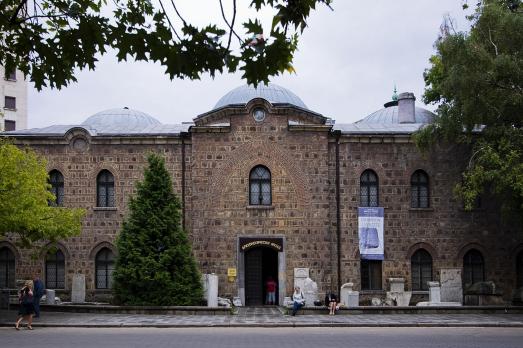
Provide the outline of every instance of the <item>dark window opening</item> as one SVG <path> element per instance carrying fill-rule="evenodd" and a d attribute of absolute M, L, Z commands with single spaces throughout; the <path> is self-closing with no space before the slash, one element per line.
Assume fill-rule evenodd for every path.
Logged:
<path fill-rule="evenodd" d="M 361 290 L 382 290 L 382 261 L 374 260 L 361 260 Z"/>
<path fill-rule="evenodd" d="M 421 170 L 417 170 L 411 177 L 411 208 L 427 208 L 430 206 L 429 201 L 429 180 L 428 176 L 425 172 Z"/>
<path fill-rule="evenodd" d="M 250 205 L 271 205 L 272 201 L 271 192 L 271 173 L 266 167 L 262 166 L 257 166 L 252 169 L 250 173 L 249 181 L 250 191 L 249 197 Z"/>
<path fill-rule="evenodd" d="M 50 205 L 61 206 L 63 206 L 64 196 L 64 178 L 62 174 L 57 170 L 54 170 L 50 172 L 49 177 L 49 182 L 51 186 L 50 190 L 52 194 L 57 198 L 54 202 L 50 202 Z"/>
<path fill-rule="evenodd" d="M 362 174 L 360 178 L 360 207 L 378 207 L 379 203 L 379 186 L 378 177 L 374 171 L 370 170 L 365 170 Z"/>
<path fill-rule="evenodd" d="M 6 71 L 5 74 L 5 79 L 9 81 L 15 81 L 17 80 L 16 75 L 16 70 L 12 71 Z"/>
<path fill-rule="evenodd" d="M 5 96 L 5 103 L 4 105 L 5 109 L 10 109 L 15 110 L 16 108 L 16 98 L 14 97 L 9 96 Z"/>
<path fill-rule="evenodd" d="M 477 249 L 472 249 L 466 253 L 463 260 L 463 283 L 465 288 L 477 282 L 481 282 L 485 280 L 484 273 L 484 259 L 482 255 Z"/>
<path fill-rule="evenodd" d="M 0 250 L 0 288 L 15 288 L 16 284 L 15 283 L 15 262 L 16 262 L 14 253 L 7 247 L 2 247 Z"/>
<path fill-rule="evenodd" d="M 4 130 L 7 131 L 12 131 L 16 130 L 16 121 L 10 120 L 5 120 L 4 123 Z"/>
<path fill-rule="evenodd" d="M 115 260 L 113 252 L 107 248 L 103 248 L 97 253 L 95 261 L 96 275 L 96 289 L 108 289 L 112 288 L 113 277 L 113 273 L 115 268 Z"/>
<path fill-rule="evenodd" d="M 112 174 L 107 170 L 102 170 L 99 174 L 97 178 L 97 207 L 114 207 L 114 178 Z"/>
<path fill-rule="evenodd" d="M 51 289 L 65 289 L 65 258 L 63 253 L 60 249 L 55 252 L 49 252 L 46 257 L 46 288 Z"/>
<path fill-rule="evenodd" d="M 419 249 L 412 255 L 411 260 L 412 291 L 428 291 L 428 282 L 432 280 L 432 257 L 427 251 L 423 249 Z"/>

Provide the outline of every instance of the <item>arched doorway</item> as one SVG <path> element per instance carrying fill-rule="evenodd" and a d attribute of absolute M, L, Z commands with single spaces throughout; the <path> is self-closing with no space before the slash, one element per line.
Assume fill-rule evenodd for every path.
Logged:
<path fill-rule="evenodd" d="M 265 247 L 258 247 L 245 251 L 245 301 L 247 306 L 257 306 L 266 304 L 267 293 L 265 285 L 270 277 L 272 279 L 277 283 L 278 275 L 278 252 L 273 249 Z M 276 286 L 276 306 L 278 303 L 278 286 Z"/>
<path fill-rule="evenodd" d="M 282 304 L 286 291 L 285 266 L 286 268 L 284 245 L 284 237 L 243 236 L 238 238 L 238 293 L 243 304 L 247 306 L 258 306 L 267 304 L 267 297 L 266 284 L 270 276 L 276 285 L 276 292 L 273 304 L 277 305 Z"/>

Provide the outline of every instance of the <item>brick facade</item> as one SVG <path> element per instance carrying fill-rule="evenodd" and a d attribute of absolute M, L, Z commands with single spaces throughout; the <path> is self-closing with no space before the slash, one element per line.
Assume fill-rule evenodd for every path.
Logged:
<path fill-rule="evenodd" d="M 440 268 L 462 267 L 464 254 L 472 248 L 482 251 L 485 262 L 485 279 L 494 281 L 502 289 L 507 300 L 515 286 L 515 256 L 522 248 L 523 238 L 502 225 L 493 206 L 467 213 L 453 194 L 453 188 L 460 179 L 460 172 L 466 164 L 466 150 L 461 148 L 439 149 L 423 156 L 407 134 L 355 135 L 336 131 L 319 115 L 290 106 L 275 106 L 262 99 L 254 99 L 243 107 L 223 108 L 198 117 L 188 133 L 164 136 L 93 136 L 81 128 L 75 128 L 63 136 L 16 137 L 17 144 L 30 146 L 48 160 L 48 170 L 58 169 L 65 178 L 64 206 L 85 208 L 87 212 L 80 235 L 61 242 L 58 246 L 66 258 L 65 294 L 70 290 L 73 273 L 85 273 L 89 299 L 108 293 L 95 288 L 95 254 L 104 246 L 116 252 L 114 242 L 127 211 L 127 203 L 134 190 L 135 183 L 142 179 L 147 153 L 154 152 L 163 154 L 172 177 L 174 189 L 184 203 L 184 224 L 192 242 L 194 254 L 203 273 L 216 273 L 219 277 L 219 294 L 224 297 L 237 296 L 240 285 L 227 279 L 227 268 L 241 269 L 238 246 L 239 236 L 281 237 L 284 241 L 286 296 L 292 291 L 293 269 L 297 267 L 310 268 L 310 277 L 318 283 L 320 294 L 347 282 L 354 282 L 356 290 L 360 288 L 360 257 L 358 247 L 358 215 L 360 176 L 365 169 L 373 169 L 379 177 L 379 206 L 384 207 L 385 259 L 382 264 L 382 290 L 389 288 L 386 279 L 390 277 L 405 277 L 407 290 L 411 288 L 410 256 L 421 247 L 430 252 L 433 262 L 433 279 L 437 281 Z M 46 245 L 34 250 L 22 250 L 14 246 L 15 239 L 8 237 L 0 246 L 7 246 L 16 253 L 16 278 L 29 278 L 34 271 L 44 278 Z M 249 206 L 249 176 L 251 169 L 258 165 L 264 165 L 271 173 L 272 204 L 268 206 Z M 430 208 L 416 209 L 410 208 L 410 176 L 420 168 L 430 176 Z M 101 169 L 108 169 L 115 178 L 115 208 L 96 207 L 96 178 Z M 255 121 L 251 114 L 255 107 L 265 107 L 268 116 L 261 122 Z M 382 293 L 378 291 L 362 291 L 363 299 Z M 77 138 L 86 140 L 86 146 L 74 147 Z M 335 176 L 339 170 L 339 189 Z M 335 196 L 339 192 L 339 206 Z"/>

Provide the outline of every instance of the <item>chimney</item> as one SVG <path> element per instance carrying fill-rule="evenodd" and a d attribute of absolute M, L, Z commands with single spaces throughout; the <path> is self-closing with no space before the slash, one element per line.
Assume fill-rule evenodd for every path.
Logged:
<path fill-rule="evenodd" d="M 415 123 L 415 98 L 414 94 L 409 92 L 405 92 L 400 94 L 398 98 L 398 115 L 399 123 Z"/>

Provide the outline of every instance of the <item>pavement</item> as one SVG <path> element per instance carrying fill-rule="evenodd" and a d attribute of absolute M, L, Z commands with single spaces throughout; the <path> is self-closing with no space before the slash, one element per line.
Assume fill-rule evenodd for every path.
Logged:
<path fill-rule="evenodd" d="M 278 307 L 240 307 L 234 315 L 165 315 L 78 313 L 52 312 L 42 312 L 41 317 L 34 320 L 33 327 L 90 327 L 94 328 L 135 327 L 187 328 L 194 327 L 506 327 L 523 328 L 523 314 L 348 314 L 331 316 L 327 314 L 290 316 L 285 314 L 285 309 Z M 17 311 L 0 310 L 0 326 L 7 327 L 14 326 L 14 322 L 17 315 Z"/>

